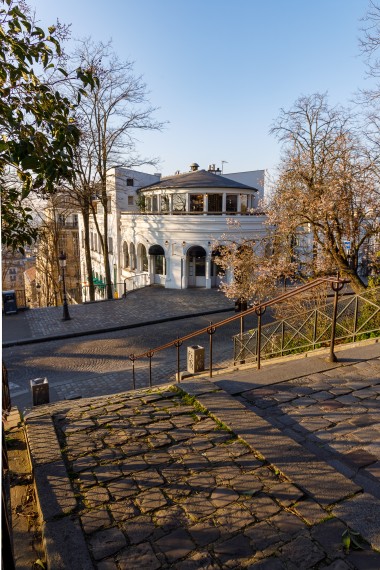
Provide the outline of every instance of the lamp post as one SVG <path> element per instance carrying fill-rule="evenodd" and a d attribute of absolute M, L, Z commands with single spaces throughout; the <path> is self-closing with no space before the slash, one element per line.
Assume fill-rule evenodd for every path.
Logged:
<path fill-rule="evenodd" d="M 62 279 L 63 301 L 63 316 L 62 321 L 66 321 L 71 319 L 68 308 L 66 292 L 65 278 L 66 256 L 64 252 L 62 251 L 59 257 L 59 265 L 62 271 Z"/>
<path fill-rule="evenodd" d="M 36 285 L 37 298 L 38 306 L 39 308 L 41 305 L 41 296 L 40 298 L 41 293 L 40 288 L 41 290 L 41 286 L 38 282 Z"/>

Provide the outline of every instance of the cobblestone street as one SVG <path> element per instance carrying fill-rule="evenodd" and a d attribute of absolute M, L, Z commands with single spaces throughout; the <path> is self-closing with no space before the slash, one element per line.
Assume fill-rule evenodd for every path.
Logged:
<path fill-rule="evenodd" d="M 149 325 L 132 329 L 98 334 L 70 339 L 53 340 L 48 342 L 3 348 L 3 358 L 8 370 L 13 403 L 23 409 L 31 406 L 30 379 L 47 376 L 50 389 L 50 401 L 95 395 L 104 395 L 132 389 L 132 367 L 128 356 L 132 353 L 141 353 L 160 344 L 171 341 L 180 335 L 208 326 L 210 321 L 216 322 L 225 318 L 225 313 L 185 319 L 178 321 Z M 152 385 L 162 384 L 174 379 L 177 369 L 176 350 L 173 348 L 156 354 L 152 360 Z M 216 333 L 214 337 L 214 359 L 218 366 L 232 364 L 232 335 L 238 331 L 239 323 L 231 325 L 225 330 Z M 147 387 L 149 382 L 148 359 L 136 363 L 136 387 Z M 183 345 L 181 352 L 181 370 L 186 370 L 186 347 L 194 343 L 201 344 L 206 347 L 206 366 L 208 366 L 208 335 L 203 335 Z"/>

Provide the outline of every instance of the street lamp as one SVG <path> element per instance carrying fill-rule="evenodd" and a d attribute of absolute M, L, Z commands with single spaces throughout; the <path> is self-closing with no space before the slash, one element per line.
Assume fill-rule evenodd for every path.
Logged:
<path fill-rule="evenodd" d="M 62 279 L 63 301 L 63 316 L 62 321 L 66 321 L 71 319 L 68 308 L 66 293 L 65 277 L 66 257 L 65 253 L 62 251 L 58 259 L 59 259 L 59 265 L 62 271 Z"/>
<path fill-rule="evenodd" d="M 41 296 L 40 298 L 41 293 L 40 288 L 41 290 L 41 286 L 38 282 L 36 285 L 37 295 L 37 300 L 39 308 L 41 305 Z"/>

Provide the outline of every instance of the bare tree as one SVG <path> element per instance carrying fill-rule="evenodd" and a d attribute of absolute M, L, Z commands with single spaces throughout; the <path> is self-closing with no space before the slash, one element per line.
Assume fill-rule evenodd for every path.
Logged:
<path fill-rule="evenodd" d="M 61 272 L 59 264 L 59 256 L 62 250 L 68 254 L 69 261 L 66 271 L 67 291 L 76 289 L 79 282 L 80 269 L 79 264 L 79 249 L 77 245 L 77 225 L 72 220 L 74 212 L 74 206 L 65 193 L 58 192 L 50 196 L 48 200 L 40 201 L 36 210 L 34 217 L 38 222 L 38 232 L 36 266 L 36 279 L 38 283 L 40 300 L 41 304 L 48 306 L 57 305 L 63 302 L 60 278 Z"/>
<path fill-rule="evenodd" d="M 97 76 L 98 84 L 88 96 L 81 99 L 76 114 L 82 134 L 79 150 L 76 156 L 76 181 L 72 188 L 77 197 L 85 222 L 85 231 L 88 231 L 88 221 L 92 215 L 96 225 L 103 255 L 108 298 L 112 298 L 113 292 L 109 256 L 108 233 L 108 195 L 107 185 L 110 168 L 120 166 L 135 167 L 144 164 L 155 164 L 157 160 L 142 158 L 136 151 L 137 141 L 135 137 L 138 132 L 162 129 L 162 124 L 153 118 L 156 109 L 150 105 L 147 99 L 147 88 L 141 77 L 134 75 L 132 62 L 121 62 L 111 49 L 110 44 L 94 44 L 90 39 L 82 41 L 75 55 L 79 65 L 86 65 Z M 92 283 L 91 261 L 87 234 L 86 239 L 86 254 L 88 281 Z M 102 220 L 92 206 L 94 198 L 98 199 L 102 206 Z"/>
<path fill-rule="evenodd" d="M 359 253 L 364 244 L 379 231 L 380 202 L 372 162 L 352 126 L 351 118 L 346 110 L 329 107 L 326 94 L 316 94 L 300 97 L 289 111 L 282 109 L 271 131 L 283 145 L 283 154 L 269 212 L 270 222 L 276 227 L 278 235 L 287 239 L 298 234 L 301 228 L 307 227 L 311 230 L 313 244 L 312 269 L 314 274 L 337 269 L 350 279 L 354 289 L 362 290 L 364 286 L 359 275 Z"/>

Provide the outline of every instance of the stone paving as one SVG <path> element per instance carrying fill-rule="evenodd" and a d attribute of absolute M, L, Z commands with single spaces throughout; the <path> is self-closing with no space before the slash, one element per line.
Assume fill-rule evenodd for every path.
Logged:
<path fill-rule="evenodd" d="M 101 332 L 105 330 L 115 330 L 132 326 L 141 326 L 148 323 L 166 320 L 173 320 L 186 316 L 232 310 L 234 306 L 233 302 L 225 297 L 218 289 L 193 289 L 173 290 L 160 287 L 147 287 L 129 293 L 125 299 L 81 304 L 69 306 L 71 320 L 62 321 L 62 307 L 47 307 L 20 312 L 16 315 L 3 316 L 3 347 L 13 343 L 48 338 L 56 338 L 92 332 Z"/>
<path fill-rule="evenodd" d="M 380 358 L 373 359 L 305 376 L 300 379 L 296 379 L 246 391 L 241 394 L 240 399 L 248 408 L 267 420 L 284 435 L 288 436 L 309 450 L 323 456 L 326 460 L 331 461 L 352 479 L 362 484 L 365 477 L 368 485 L 380 498 Z"/>
<path fill-rule="evenodd" d="M 283 432 L 289 426 L 282 423 L 282 432 L 268 421 L 275 397 L 274 392 L 258 394 L 255 410 L 249 403 L 254 394 L 247 394 L 244 400 L 232 397 L 208 380 L 193 380 L 176 387 L 168 386 L 35 408 L 26 419 L 27 430 L 44 528 L 49 568 L 120 570 L 172 568 L 178 570 L 218 569 L 293 570 L 299 569 L 368 570 L 380 569 L 380 554 L 371 548 L 380 548 L 380 499 Z M 334 388 L 327 386 L 329 376 L 326 372 L 323 378 L 315 378 L 315 390 L 303 393 L 301 384 L 291 383 L 290 399 L 285 398 L 283 390 L 278 392 L 281 406 L 303 399 L 292 411 L 315 406 L 320 414 L 298 415 L 290 425 L 296 435 L 295 423 L 300 423 L 317 432 L 336 425 L 324 417 L 323 403 L 333 399 L 319 395 Z M 351 531 L 359 530 L 368 542 L 361 539 L 363 550 L 343 549 L 342 534 L 347 528 Z M 347 375 L 351 395 L 366 388 Z M 294 418 L 288 411 L 283 410 L 274 416 Z M 374 390 L 367 397 L 379 402 L 378 392 Z M 362 429 L 360 423 L 351 425 L 353 433 Z M 351 400 L 341 402 L 343 408 L 354 405 Z M 372 368 L 377 375 L 378 361 Z M 375 407 L 367 408 L 373 416 Z"/>

